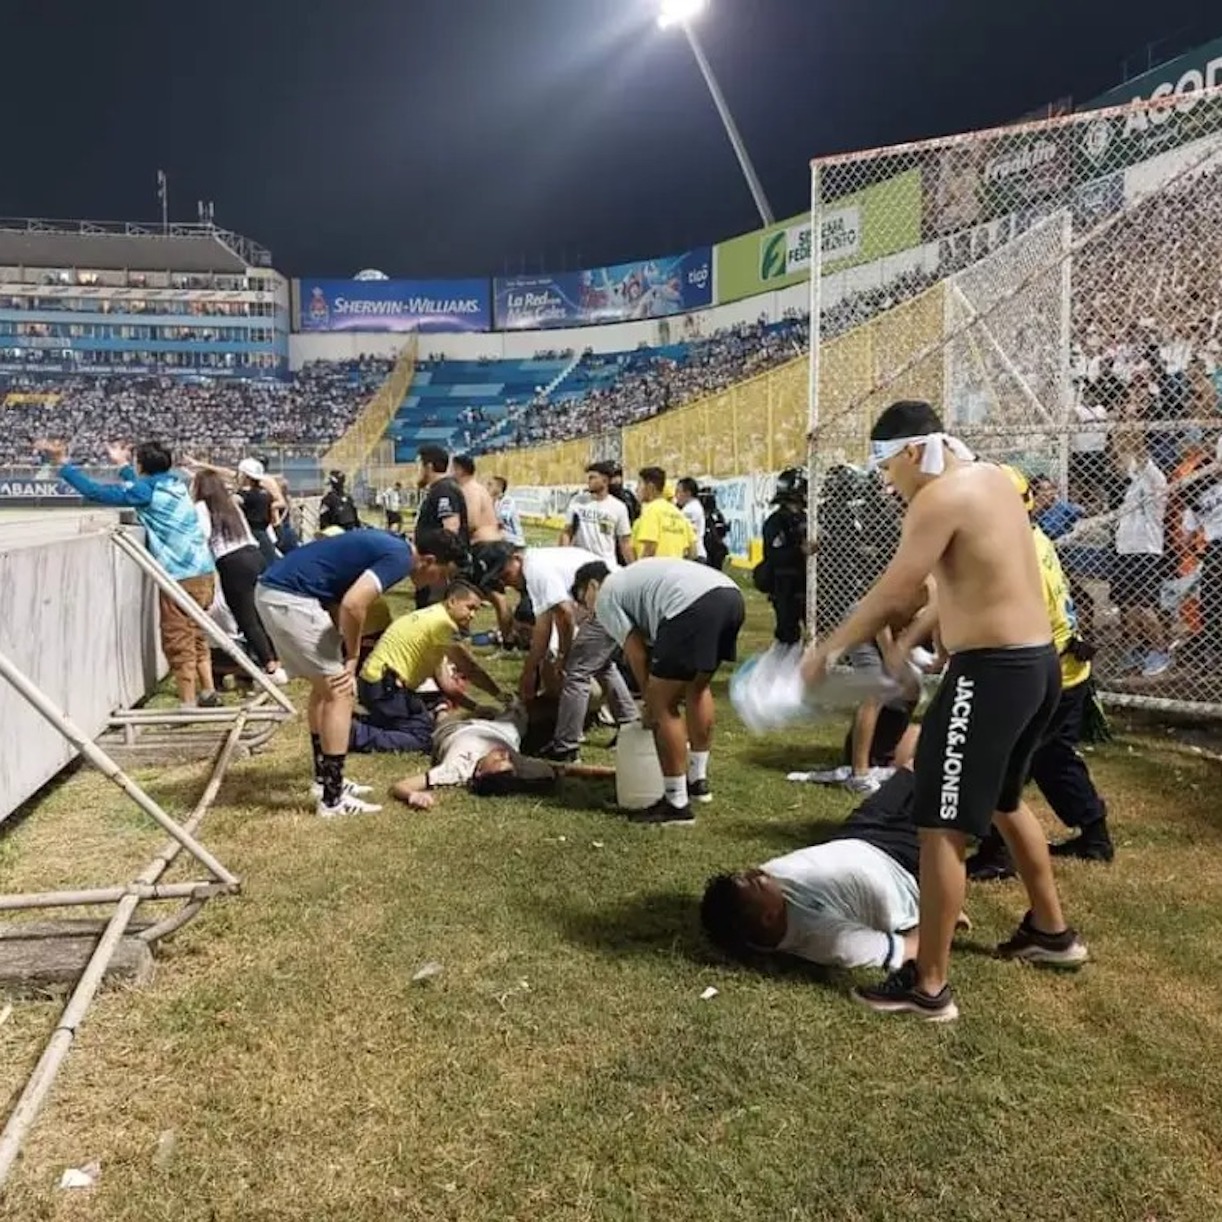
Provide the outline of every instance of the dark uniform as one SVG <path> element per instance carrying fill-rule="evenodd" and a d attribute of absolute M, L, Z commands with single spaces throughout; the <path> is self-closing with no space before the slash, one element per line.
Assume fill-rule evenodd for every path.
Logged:
<path fill-rule="evenodd" d="M 801 643 L 806 616 L 807 578 L 807 477 L 800 469 L 790 468 L 780 474 L 774 498 L 778 508 L 765 520 L 763 528 L 763 561 L 769 572 L 770 596 L 776 620 L 775 638 L 779 644 L 792 645 Z"/>
<path fill-rule="evenodd" d="M 624 504 L 628 511 L 630 523 L 635 523 L 642 513 L 640 503 L 634 492 L 626 488 L 622 483 L 623 475 L 622 467 L 615 465 L 613 469 L 613 475 L 609 487 L 610 493 Z"/>
<path fill-rule="evenodd" d="M 331 471 L 329 478 L 329 490 L 323 498 L 320 506 L 319 523 L 320 529 L 325 530 L 334 527 L 347 531 L 360 528 L 361 523 L 355 502 L 345 489 L 345 478 L 341 472 Z"/>
<path fill-rule="evenodd" d="M 422 532 L 442 530 L 444 519 L 457 515 L 460 522 L 458 535 L 465 547 L 469 542 L 469 526 L 466 500 L 458 483 L 450 477 L 444 477 L 430 486 L 424 494 L 418 510 L 415 525 L 415 543 L 419 549 Z M 427 587 L 418 587 L 415 599 L 417 608 L 421 609 L 436 601 L 440 591 Z"/>

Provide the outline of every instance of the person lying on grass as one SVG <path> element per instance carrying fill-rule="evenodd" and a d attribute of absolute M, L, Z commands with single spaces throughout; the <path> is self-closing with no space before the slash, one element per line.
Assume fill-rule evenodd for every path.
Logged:
<path fill-rule="evenodd" d="M 541 794 L 553 791 L 562 776 L 607 780 L 615 776 L 614 768 L 538 761 L 522 754 L 521 746 L 528 727 L 528 710 L 518 701 L 496 717 L 468 719 L 459 714 L 440 720 L 433 731 L 432 768 L 395 783 L 391 794 L 416 810 L 433 807 L 436 789 L 465 785 L 476 796 L 508 796 L 514 794 Z"/>
<path fill-rule="evenodd" d="M 918 892 L 919 844 L 913 817 L 914 774 L 907 768 L 900 768 L 858 807 L 828 841 L 767 862 L 762 867 L 716 876 L 708 882 L 701 906 L 701 922 L 709 938 L 721 950 L 736 957 L 752 951 L 785 953 L 821 965 L 850 969 L 870 967 L 893 969 L 916 956 L 920 897 Z M 967 918 L 961 915 L 960 927 L 968 927 Z"/>

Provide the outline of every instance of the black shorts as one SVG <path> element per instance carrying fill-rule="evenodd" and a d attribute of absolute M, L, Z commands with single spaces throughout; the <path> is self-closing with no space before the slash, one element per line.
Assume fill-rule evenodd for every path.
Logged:
<path fill-rule="evenodd" d="M 1113 601 L 1123 609 L 1156 609 L 1160 607 L 1162 586 L 1168 572 L 1165 556 L 1144 554 L 1124 555 L 1117 554 L 1112 557 L 1113 571 L 1110 585 Z"/>
<path fill-rule="evenodd" d="M 1060 659 L 1052 645 L 1030 647 L 968 650 L 953 654 L 940 687 L 924 717 L 915 762 L 915 821 L 920 827 L 985 836 L 995 813 L 1011 814 L 1018 808 L 1034 754 L 1057 707 L 1061 692 Z"/>
<path fill-rule="evenodd" d="M 386 510 L 386 524 L 388 529 L 393 527 L 402 525 L 402 511 Z"/>
<path fill-rule="evenodd" d="M 713 674 L 723 662 L 734 663 L 737 658 L 737 639 L 745 618 L 745 603 L 739 589 L 720 588 L 706 593 L 680 614 L 662 622 L 652 649 L 650 664 L 650 676 L 668 680 L 691 681 L 699 674 Z"/>

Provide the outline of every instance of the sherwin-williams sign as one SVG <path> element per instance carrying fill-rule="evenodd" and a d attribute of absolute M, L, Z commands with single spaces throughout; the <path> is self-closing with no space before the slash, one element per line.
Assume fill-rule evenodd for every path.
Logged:
<path fill-rule="evenodd" d="M 318 280 L 299 281 L 299 331 L 308 332 L 362 331 L 369 332 L 451 332 L 488 331 L 491 327 L 490 283 L 484 280 L 369 280 Z"/>
<path fill-rule="evenodd" d="M 921 175 L 915 169 L 835 201 L 825 210 L 821 230 L 823 268 L 825 275 L 921 244 Z M 777 225 L 718 245 L 715 249 L 717 298 L 719 305 L 801 282 L 809 276 L 813 258 L 810 217 L 802 214 Z"/>

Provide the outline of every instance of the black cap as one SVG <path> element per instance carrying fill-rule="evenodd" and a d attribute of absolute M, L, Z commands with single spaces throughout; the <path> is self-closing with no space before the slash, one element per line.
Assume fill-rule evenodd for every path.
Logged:
<path fill-rule="evenodd" d="M 511 544 L 502 542 L 490 544 L 480 547 L 479 551 L 472 554 L 469 572 L 470 579 L 485 593 L 492 591 L 498 592 L 504 589 L 504 570 L 517 550 Z"/>

